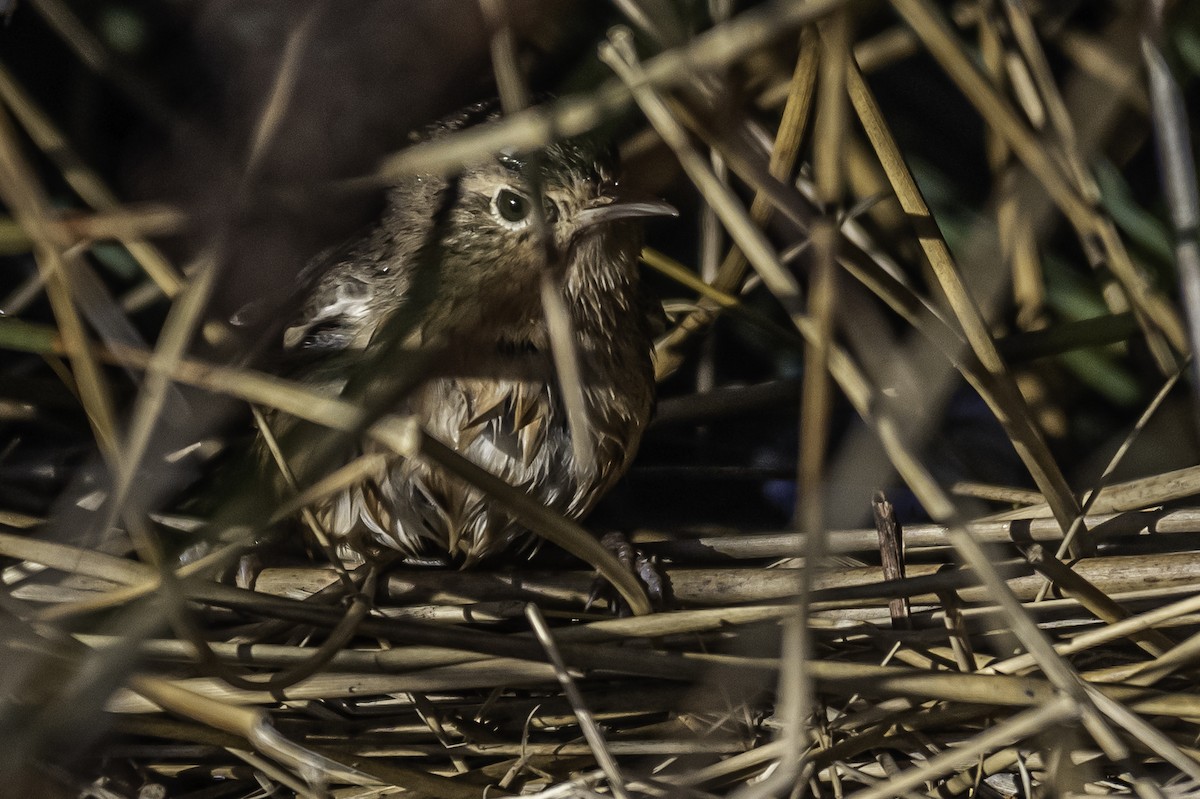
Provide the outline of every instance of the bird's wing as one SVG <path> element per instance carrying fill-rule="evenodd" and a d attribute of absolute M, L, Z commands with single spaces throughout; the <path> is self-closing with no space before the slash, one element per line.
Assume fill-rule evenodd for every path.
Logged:
<path fill-rule="evenodd" d="M 373 277 L 378 268 L 373 259 L 358 246 L 327 251 L 314 258 L 301 273 L 299 281 L 313 286 L 299 311 L 283 333 L 283 347 L 290 352 L 304 350 L 315 352 L 361 348 L 369 340 L 370 330 L 378 323 L 377 314 L 372 314 L 375 303 Z"/>
<path fill-rule="evenodd" d="M 390 188 L 385 214 L 369 232 L 345 244 L 319 254 L 302 271 L 298 279 L 306 298 L 300 312 L 284 332 L 283 348 L 292 352 L 307 351 L 313 355 L 350 349 L 364 349 L 393 312 L 403 306 L 411 293 L 416 298 L 425 282 L 423 266 L 440 251 L 439 237 L 444 234 L 443 220 L 457 193 L 457 183 L 453 180 L 428 176 L 407 178 Z"/>

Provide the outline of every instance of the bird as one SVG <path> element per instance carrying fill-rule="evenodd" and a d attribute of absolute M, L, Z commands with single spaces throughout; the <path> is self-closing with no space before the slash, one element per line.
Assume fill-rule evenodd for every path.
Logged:
<path fill-rule="evenodd" d="M 405 345 L 436 350 L 437 371 L 397 399 L 391 411 L 414 416 L 427 434 L 569 518 L 582 518 L 628 469 L 653 411 L 655 388 L 652 359 L 655 307 L 640 285 L 638 261 L 643 217 L 678 214 L 668 203 L 623 196 L 614 148 L 597 139 L 563 139 L 531 152 L 502 151 L 449 177 L 418 174 L 402 178 L 388 188 L 386 206 L 376 225 L 346 245 L 318 256 L 301 272 L 307 295 L 282 333 L 282 348 L 299 362 L 298 379 L 341 392 L 350 381 L 348 366 L 402 339 Z M 330 537 L 360 551 L 380 544 L 412 560 L 468 566 L 530 543 L 530 534 L 482 491 L 420 459 L 394 457 L 355 484 L 315 506 L 315 515 Z M 582 374 L 586 440 L 575 442 L 555 368 L 540 287 L 547 272 L 557 282 L 568 310 Z M 435 140 L 500 116 L 496 102 L 486 101 L 465 108 L 413 135 L 414 141 Z M 377 445 L 365 439 L 355 443 L 358 454 L 378 452 Z M 372 369 L 388 368 L 387 357 L 371 359 Z M 577 458 L 581 445 L 592 457 Z"/>

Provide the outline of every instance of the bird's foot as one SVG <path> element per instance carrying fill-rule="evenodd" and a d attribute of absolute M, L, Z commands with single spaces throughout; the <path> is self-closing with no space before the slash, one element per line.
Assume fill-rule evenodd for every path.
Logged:
<path fill-rule="evenodd" d="M 614 555 L 620 563 L 634 575 L 643 585 L 652 605 L 656 610 L 664 607 L 669 585 L 665 575 L 659 570 L 657 560 L 634 547 L 623 532 L 609 532 L 600 539 L 600 543 Z M 605 599 L 615 614 L 624 617 L 632 614 L 629 606 L 608 580 L 598 576 L 594 580 L 584 609 L 588 609 L 601 599 Z"/>
<path fill-rule="evenodd" d="M 247 590 L 254 590 L 256 581 L 264 566 L 262 559 L 257 552 L 252 551 L 241 556 L 238 560 L 234 576 L 234 584 L 239 588 Z"/>

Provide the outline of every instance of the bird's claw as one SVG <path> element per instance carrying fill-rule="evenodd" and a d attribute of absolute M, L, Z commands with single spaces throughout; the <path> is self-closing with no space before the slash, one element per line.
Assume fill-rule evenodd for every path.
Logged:
<path fill-rule="evenodd" d="M 601 538 L 600 543 L 613 554 L 620 563 L 642 583 L 653 607 L 657 609 L 664 606 L 666 593 L 666 583 L 655 559 L 635 548 L 622 532 L 609 532 Z M 609 605 L 617 615 L 622 617 L 630 615 L 631 611 L 628 605 L 608 580 L 598 575 L 594 580 L 585 603 L 585 611 L 601 599 L 606 599 Z"/>

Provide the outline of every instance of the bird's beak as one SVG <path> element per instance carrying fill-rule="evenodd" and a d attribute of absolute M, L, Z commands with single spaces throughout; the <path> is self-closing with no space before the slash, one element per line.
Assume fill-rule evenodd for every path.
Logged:
<path fill-rule="evenodd" d="M 678 217 L 679 213 L 675 207 L 661 200 L 625 200 L 617 198 L 603 197 L 599 202 L 604 204 L 598 204 L 580 211 L 575 218 L 577 232 L 601 224 L 621 219 L 641 217 L 662 216 Z"/>

